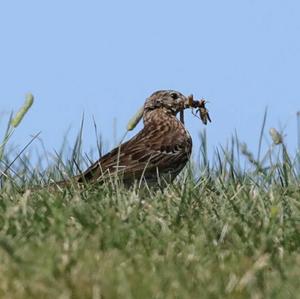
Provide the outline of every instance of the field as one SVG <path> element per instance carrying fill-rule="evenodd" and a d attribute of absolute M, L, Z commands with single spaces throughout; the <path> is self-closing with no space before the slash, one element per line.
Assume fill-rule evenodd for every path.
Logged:
<path fill-rule="evenodd" d="M 1 176 L 0 211 L 0 298 L 163 298 L 299 298 L 300 290 L 300 196 L 298 161 L 290 157 L 282 140 L 273 137 L 273 144 L 264 155 L 260 153 L 257 158 L 234 137 L 230 148 L 216 150 L 213 162 L 209 163 L 207 158 L 205 136 L 202 136 L 202 156 L 200 166 L 188 166 L 178 180 L 162 191 L 144 187 L 125 189 L 116 178 L 101 186 L 86 186 L 84 190 L 72 187 L 66 189 L 25 191 L 19 188 L 37 183 L 42 178 L 57 178 L 60 174 L 61 165 L 57 165 L 41 174 L 34 173 L 29 168 L 29 162 L 20 156 L 14 164 L 14 158 L 3 150 L 1 167 L 8 166 Z M 74 147 L 72 162 L 79 151 L 79 141 Z M 75 168 L 71 161 L 63 166 L 69 171 Z"/>

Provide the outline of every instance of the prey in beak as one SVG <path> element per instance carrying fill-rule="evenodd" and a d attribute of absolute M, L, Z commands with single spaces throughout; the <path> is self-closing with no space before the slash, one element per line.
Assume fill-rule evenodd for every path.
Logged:
<path fill-rule="evenodd" d="M 211 122 L 211 118 L 210 117 L 209 112 L 205 106 L 207 102 L 205 99 L 198 100 L 194 100 L 194 98 L 192 94 L 187 97 L 184 103 L 183 108 L 180 112 L 180 120 L 184 125 L 184 109 L 191 108 L 192 110 L 192 114 L 197 117 L 200 118 L 203 124 L 207 125 L 208 121 Z M 193 110 L 193 108 L 197 109 L 195 114 Z M 196 114 L 199 113 L 200 117 Z"/>

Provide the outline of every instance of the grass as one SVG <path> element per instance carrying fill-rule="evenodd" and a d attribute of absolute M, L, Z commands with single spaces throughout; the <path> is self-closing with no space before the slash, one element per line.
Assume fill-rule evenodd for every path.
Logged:
<path fill-rule="evenodd" d="M 80 153 L 80 132 L 69 162 L 62 163 L 62 151 L 57 156 L 57 164 L 43 172 L 30 170 L 30 162 L 17 154 L 18 160 L 7 169 L 16 156 L 9 155 L 9 150 L 3 152 L 0 201 L 0 298 L 220 298 L 297 298 L 300 291 L 299 279 L 300 273 L 300 191 L 296 160 L 290 157 L 284 144 L 271 145 L 264 155 L 260 148 L 256 157 L 234 136 L 229 147 L 217 149 L 212 163 L 207 157 L 205 133 L 201 137 L 201 162 L 199 168 L 188 167 L 177 182 L 167 187 L 164 191 L 135 187 L 126 190 L 117 180 L 102 186 L 86 186 L 86 190 L 68 189 L 49 192 L 46 188 L 35 192 L 19 193 L 19 186 L 32 184 L 58 177 L 62 174 L 75 172 L 83 157 Z"/>

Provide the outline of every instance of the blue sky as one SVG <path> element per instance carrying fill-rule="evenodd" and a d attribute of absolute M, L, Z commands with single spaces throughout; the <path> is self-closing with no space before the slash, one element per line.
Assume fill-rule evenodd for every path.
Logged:
<path fill-rule="evenodd" d="M 69 127 L 71 143 L 80 126 L 81 117 L 85 112 L 85 124 L 83 137 L 85 151 L 96 147 L 92 118 L 94 117 L 106 143 L 107 150 L 113 145 L 113 123 L 116 118 L 117 138 L 121 137 L 125 131 L 126 123 L 152 92 L 159 89 L 175 89 L 198 98 L 205 97 L 210 101 L 208 107 L 214 122 L 207 127 L 207 132 L 210 149 L 225 143 L 236 130 L 241 140 L 247 142 L 252 149 L 256 151 L 264 110 L 268 107 L 267 129 L 271 127 L 284 128 L 290 152 L 296 149 L 296 113 L 300 108 L 300 20 L 299 16 L 300 2 L 296 0 L 229 0 L 191 1 L 167 0 L 137 1 L 56 0 L 46 1 L 31 0 L 21 1 L 11 0 L 0 3 L 0 30 L 1 36 L 0 59 L 0 80 L 1 84 L 0 105 L 0 133 L 3 134 L 8 115 L 11 110 L 16 111 L 23 102 L 25 93 L 29 91 L 35 95 L 35 103 L 14 136 L 12 142 L 21 147 L 30 139 L 30 135 L 42 131 L 41 136 L 49 152 L 59 148 Z M 203 126 L 197 118 L 187 117 L 187 125 L 197 146 L 198 135 Z"/>

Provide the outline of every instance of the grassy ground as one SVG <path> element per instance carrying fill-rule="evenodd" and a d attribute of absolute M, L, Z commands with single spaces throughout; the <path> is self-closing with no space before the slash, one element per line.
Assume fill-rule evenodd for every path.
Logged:
<path fill-rule="evenodd" d="M 201 168 L 195 171 L 186 170 L 178 181 L 163 191 L 133 188 L 128 191 L 116 182 L 101 186 L 87 186 L 84 191 L 74 189 L 50 191 L 45 189 L 39 191 L 20 193 L 18 185 L 30 184 L 39 180 L 38 176 L 29 169 L 29 163 L 24 157 L 19 164 L 12 163 L 14 159 L 3 151 L 0 199 L 0 298 L 198 298 L 299 298 L 300 290 L 300 200 L 299 173 L 296 165 L 288 155 L 282 139 L 272 138 L 277 145 L 272 145 L 265 155 L 259 154 L 257 158 L 234 138 L 230 150 L 221 149 L 216 152 L 214 163 L 209 164 L 206 153 L 205 135 L 203 136 Z M 58 166 L 41 176 L 55 177 L 59 175 Z M 73 153 L 73 159 L 78 155 L 78 144 Z M 240 165 L 247 161 L 248 166 L 244 169 Z M 75 165 L 66 165 L 65 169 L 70 170 Z M 194 177 L 200 174 L 200 180 Z"/>
<path fill-rule="evenodd" d="M 81 191 L 74 189 L 52 192 L 45 190 L 20 194 L 10 182 L 4 184 L 0 196 L 0 298 L 238 298 L 296 298 L 300 291 L 299 279 L 300 275 L 300 206 L 299 185 L 289 165 L 280 164 L 261 173 L 256 171 L 237 174 L 229 164 L 221 171 L 204 175 L 198 181 L 191 178 L 191 174 L 187 171 L 180 181 L 167 188 L 164 192 L 137 188 L 127 190 L 115 183 L 91 188 Z"/>

